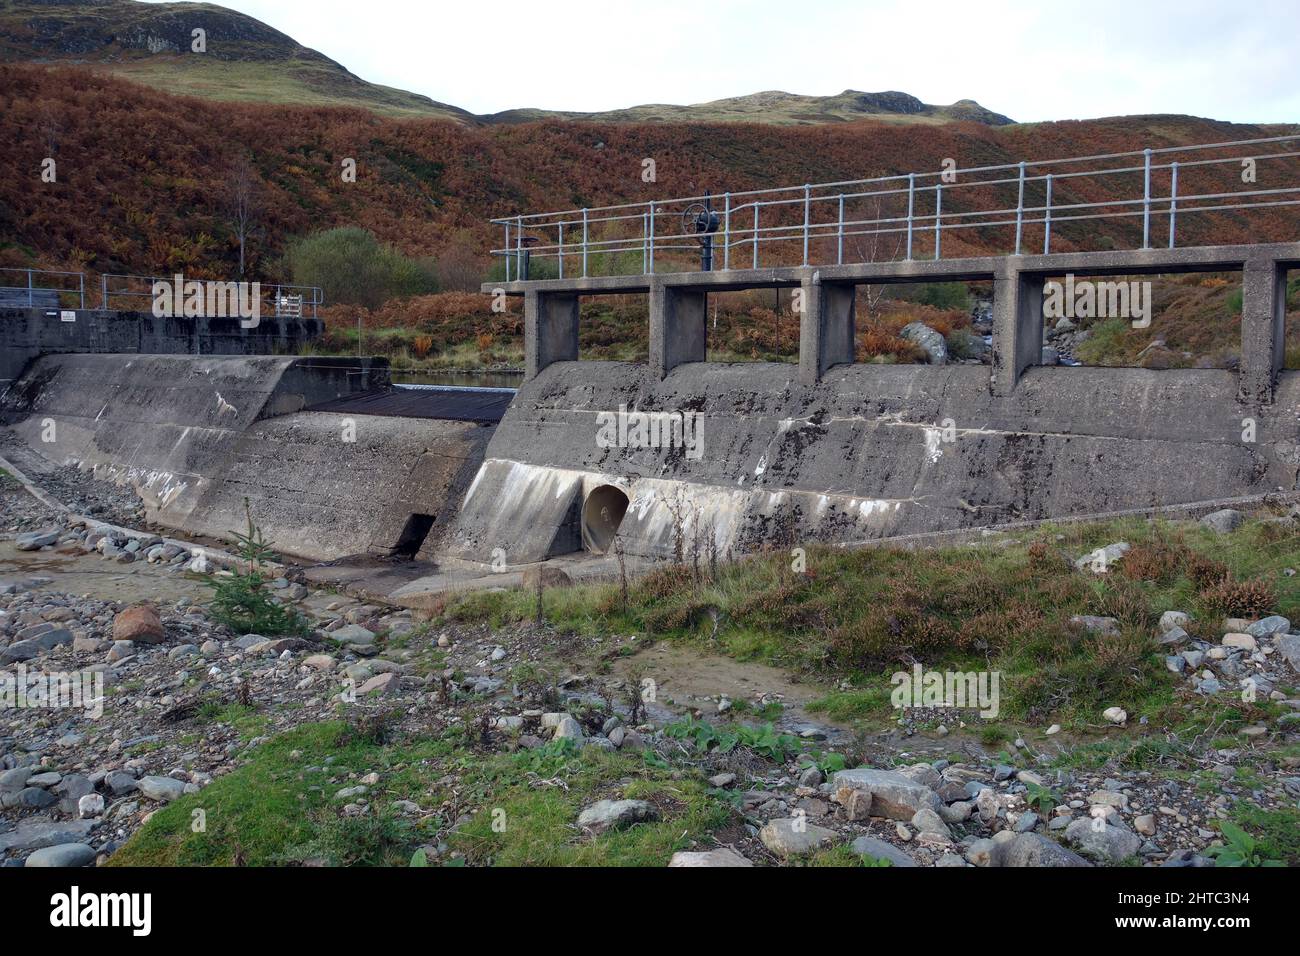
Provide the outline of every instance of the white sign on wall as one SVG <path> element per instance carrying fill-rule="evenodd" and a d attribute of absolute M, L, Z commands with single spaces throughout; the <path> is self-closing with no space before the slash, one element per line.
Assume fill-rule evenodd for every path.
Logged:
<path fill-rule="evenodd" d="M 60 310 L 60 318 L 62 322 L 69 323 L 75 323 L 76 319 L 76 313 L 72 310 Z"/>

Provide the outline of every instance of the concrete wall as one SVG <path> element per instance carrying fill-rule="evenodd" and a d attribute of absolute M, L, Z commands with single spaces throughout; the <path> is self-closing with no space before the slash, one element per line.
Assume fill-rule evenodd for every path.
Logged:
<path fill-rule="evenodd" d="M 243 525 L 242 496 L 276 505 L 266 516 L 274 544 L 293 554 L 311 554 L 318 544 L 329 558 L 364 550 L 392 530 L 382 523 L 349 523 L 348 515 L 376 516 L 378 508 L 426 503 L 422 490 L 404 490 L 404 483 L 428 450 L 437 446 L 423 435 L 407 435 L 396 425 L 384 431 L 377 418 L 359 416 L 356 445 L 347 445 L 332 418 L 297 414 L 315 404 L 389 384 L 386 360 L 275 357 L 199 358 L 187 356 L 71 354 L 42 357 L 0 400 L 0 415 L 31 448 L 52 464 L 93 469 L 95 477 L 133 485 L 145 502 L 150 519 L 169 528 L 223 536 Z M 453 438 L 445 483 L 450 488 L 475 441 Z M 474 425 L 463 427 L 482 443 Z M 437 423 L 420 423 L 438 435 Z"/>
<path fill-rule="evenodd" d="M 184 522 L 187 531 L 219 537 L 244 526 L 245 496 L 262 531 L 282 552 L 322 560 L 362 553 L 387 554 L 395 548 L 410 514 L 428 514 L 436 520 L 420 551 L 420 557 L 432 560 L 455 516 L 455 508 L 477 470 L 493 428 L 472 423 L 316 412 L 301 412 L 255 422 L 235 440 Z"/>
<path fill-rule="evenodd" d="M 158 318 L 147 312 L 26 308 L 0 308 L 0 392 L 19 377 L 29 361 L 43 354 L 68 353 L 123 353 L 213 355 L 261 355 L 293 353 L 299 344 L 319 336 L 324 326 L 318 319 L 263 318 L 255 329 L 244 329 L 237 318 Z"/>
<path fill-rule="evenodd" d="M 457 559 L 488 561 L 493 548 L 503 548 L 511 565 L 535 561 L 574 547 L 574 520 L 592 489 L 604 483 L 624 488 L 631 502 L 620 532 L 630 554 L 671 555 L 677 537 L 711 539 L 719 552 L 745 552 L 773 542 L 856 541 L 1041 519 L 1213 501 L 1297 488 L 1299 372 L 1282 371 L 1286 271 L 1300 265 L 1300 243 L 1272 245 L 1142 250 L 513 282 L 502 286 L 508 294 L 525 295 L 527 378 L 488 448 L 487 459 L 469 491 L 449 550 Z M 1243 272 L 1242 355 L 1239 371 L 1041 367 L 1043 290 L 1046 277 L 1233 270 Z M 854 365 L 854 290 L 857 284 L 990 279 L 994 287 L 993 368 Z M 706 293 L 762 287 L 799 288 L 803 307 L 799 365 L 704 363 Z M 582 294 L 648 293 L 650 355 L 647 365 L 577 362 L 577 301 Z M 597 417 L 622 407 L 641 412 L 698 412 L 704 445 L 697 460 L 674 448 L 601 447 Z M 1251 421 L 1255 440 L 1242 440 Z"/>
<path fill-rule="evenodd" d="M 629 554 L 671 555 L 679 513 L 688 541 L 711 534 L 720 553 L 750 551 L 770 542 L 863 541 L 888 536 L 976 527 L 1016 521 L 1183 504 L 1297 488 L 1300 441 L 1294 410 L 1300 400 L 1300 372 L 1282 372 L 1274 404 L 1261 409 L 1239 404 L 1237 375 L 1230 371 L 1030 367 L 1011 395 L 995 395 L 985 367 L 838 365 L 811 386 L 800 381 L 798 369 L 785 364 L 682 364 L 662 379 L 645 365 L 587 362 L 554 364 L 523 386 L 488 447 L 487 458 L 466 499 L 449 550 L 458 558 L 487 562 L 493 547 L 503 547 L 511 564 L 540 560 L 572 540 L 564 525 L 592 488 L 608 482 L 626 488 L 631 504 L 621 530 Z M 702 455 L 693 461 L 679 449 L 600 448 L 598 412 L 617 410 L 621 403 L 638 410 L 698 410 Z M 1256 419 L 1256 442 L 1242 442 L 1243 418 Z"/>

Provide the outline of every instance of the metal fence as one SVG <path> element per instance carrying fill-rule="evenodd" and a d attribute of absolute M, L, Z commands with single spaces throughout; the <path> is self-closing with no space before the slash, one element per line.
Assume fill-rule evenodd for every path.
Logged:
<path fill-rule="evenodd" d="M 11 268 L 0 269 L 0 307 L 57 308 L 68 306 L 80 309 L 85 307 L 85 277 L 83 273 Z"/>
<path fill-rule="evenodd" d="M 155 283 L 167 283 L 169 288 L 175 284 L 175 276 L 164 277 L 118 274 L 103 274 L 101 278 L 101 309 L 118 309 L 140 311 L 150 311 L 155 297 Z M 315 287 L 259 283 L 259 308 L 262 315 L 289 318 L 299 318 L 309 313 L 312 318 L 317 318 L 317 309 L 324 304 L 322 289 Z M 226 280 L 210 280 L 211 285 L 227 285 Z M 206 287 L 209 280 L 185 280 L 195 281 Z"/>
<path fill-rule="evenodd" d="M 505 261 L 505 279 L 645 274 L 691 267 L 683 252 L 697 252 L 707 241 L 714 265 L 725 269 L 785 265 L 821 265 L 979 254 L 1036 252 L 1081 251 L 1091 241 L 1108 248 L 1179 244 L 1200 245 L 1210 229 L 1234 231 L 1252 241 L 1295 239 L 1294 219 L 1280 227 L 1289 235 L 1262 236 L 1260 218 L 1242 215 L 1300 204 L 1299 135 L 1141 150 L 1053 160 L 945 169 L 856 180 L 678 198 L 503 217 L 490 220 L 504 231 L 504 244 L 491 252 Z M 1219 219 L 1201 229 L 1201 220 L 1212 215 Z"/>

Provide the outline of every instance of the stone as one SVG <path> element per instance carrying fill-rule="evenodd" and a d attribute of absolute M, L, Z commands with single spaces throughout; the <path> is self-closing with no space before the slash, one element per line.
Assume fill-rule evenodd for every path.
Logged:
<path fill-rule="evenodd" d="M 15 539 L 14 544 L 17 550 L 24 551 L 35 551 L 45 547 L 51 546 L 57 543 L 60 534 L 59 529 L 37 532 L 30 532 L 18 535 Z"/>
<path fill-rule="evenodd" d="M 114 641 L 131 641 L 139 643 L 154 644 L 161 643 L 166 637 L 166 631 L 160 619 L 157 609 L 150 603 L 141 603 L 122 610 L 114 618 L 112 634 Z"/>
<path fill-rule="evenodd" d="M 60 797 L 60 809 L 65 813 L 71 815 L 76 813 L 81 798 L 94 792 L 94 786 L 90 779 L 82 774 L 75 773 L 64 776 L 54 790 Z"/>
<path fill-rule="evenodd" d="M 542 588 L 563 587 L 571 585 L 573 579 L 562 569 L 543 564 L 529 567 L 524 570 L 522 577 L 522 588 L 526 591 L 534 591 L 538 588 L 539 580 Z"/>
<path fill-rule="evenodd" d="M 42 820 L 31 819 L 21 821 L 8 831 L 0 832 L 0 853 L 12 850 L 23 851 L 61 844 L 83 841 L 97 825 L 96 821 L 86 820 L 63 822 L 53 822 Z"/>
<path fill-rule="evenodd" d="M 1087 867 L 1092 865 L 1086 859 L 1044 835 L 1033 832 L 1024 832 L 1001 844 L 995 844 L 993 854 L 995 867 Z"/>
<path fill-rule="evenodd" d="M 38 656 L 43 648 L 34 640 L 22 640 L 12 644 L 0 651 L 0 665 L 12 663 L 19 663 L 31 660 Z"/>
<path fill-rule="evenodd" d="M 910 822 L 920 833 L 922 842 L 930 842 L 925 840 L 926 834 L 935 834 L 942 838 L 943 842 L 951 842 L 951 833 L 947 825 L 935 810 L 928 808 L 922 808 L 916 812 Z"/>
<path fill-rule="evenodd" d="M 1189 620 L 1188 615 L 1181 611 L 1172 610 L 1164 612 L 1161 616 L 1159 623 L 1159 627 L 1161 634 L 1166 633 L 1176 628 L 1185 628 Z"/>
<path fill-rule="evenodd" d="M 836 791 L 836 800 L 844 807 L 848 821 L 861 822 L 870 818 L 872 806 L 872 795 L 870 791 L 846 788 Z"/>
<path fill-rule="evenodd" d="M 1107 573 L 1109 565 L 1121 559 L 1130 549 L 1130 545 L 1126 542 L 1115 542 L 1081 556 L 1074 561 L 1075 568 L 1080 570 L 1089 569 L 1097 573 Z"/>
<path fill-rule="evenodd" d="M 932 789 L 916 782 L 898 772 L 866 768 L 838 771 L 832 780 L 835 790 L 845 788 L 869 791 L 872 796 L 872 813 L 889 819 L 910 821 L 919 810 L 927 808 L 938 813 L 942 803 Z"/>
<path fill-rule="evenodd" d="M 1118 620 L 1111 617 L 1101 617 L 1090 615 L 1075 615 L 1070 618 L 1070 624 L 1089 633 L 1107 636 L 1115 636 L 1119 634 L 1120 628 Z"/>
<path fill-rule="evenodd" d="M 1300 636 L 1286 634 L 1275 637 L 1275 642 L 1277 650 L 1295 673 L 1300 675 Z"/>
<path fill-rule="evenodd" d="M 578 818 L 578 826 L 597 832 L 630 826 L 638 823 L 657 820 L 659 816 L 657 809 L 649 802 L 638 800 L 605 800 L 599 801 L 583 810 Z"/>
<path fill-rule="evenodd" d="M 691 852 L 685 851 L 674 853 L 668 864 L 669 867 L 752 867 L 753 863 L 743 856 L 729 848 L 720 848 L 711 851 L 699 852 Z"/>
<path fill-rule="evenodd" d="M 357 624 L 347 624 L 330 633 L 330 637 L 342 643 L 352 645 L 372 645 L 376 638 L 375 633 Z"/>
<path fill-rule="evenodd" d="M 1104 718 L 1114 724 L 1124 724 L 1127 720 L 1127 712 L 1122 708 L 1115 706 L 1106 709 L 1103 713 Z"/>
<path fill-rule="evenodd" d="M 141 793 L 148 798 L 161 802 L 170 802 L 180 797 L 184 792 L 184 783 L 171 777 L 150 775 L 138 780 L 138 786 Z"/>
<path fill-rule="evenodd" d="M 133 642 L 129 641 L 116 641 L 108 651 L 106 658 L 109 663 L 117 663 L 135 655 L 135 646 Z"/>
<path fill-rule="evenodd" d="M 1257 639 L 1263 639 L 1278 634 L 1285 634 L 1290 631 L 1291 623 L 1287 618 L 1279 615 L 1273 615 L 1254 622 L 1245 629 L 1245 633 Z"/>
<path fill-rule="evenodd" d="M 760 839 L 770 851 L 783 858 L 801 855 L 826 846 L 838 839 L 838 834 L 831 830 L 808 823 L 805 817 L 773 819 L 760 830 Z"/>
<path fill-rule="evenodd" d="M 581 742 L 584 736 L 583 729 L 576 719 L 566 713 L 555 726 L 552 739 L 570 739 Z"/>
<path fill-rule="evenodd" d="M 310 656 L 303 661 L 304 665 L 312 669 L 320 671 L 329 671 L 334 669 L 336 663 L 334 658 L 328 655 L 322 654 Z"/>
<path fill-rule="evenodd" d="M 1065 837 L 1080 848 L 1084 854 L 1100 861 L 1116 864 L 1137 855 L 1143 841 L 1136 834 L 1107 822 L 1099 822 L 1097 818 L 1080 818 L 1071 822 L 1065 831 Z"/>
<path fill-rule="evenodd" d="M 946 341 L 940 332 L 921 322 L 910 322 L 899 331 L 899 336 L 919 346 L 925 353 L 930 364 L 935 365 L 943 365 L 947 363 L 948 355 Z"/>
<path fill-rule="evenodd" d="M 41 787 L 27 787 L 15 794 L 7 795 L 0 802 L 6 807 L 13 807 L 25 809 L 43 809 L 56 803 L 57 799 L 53 794 Z"/>
<path fill-rule="evenodd" d="M 400 674 L 390 672 L 377 675 L 371 678 L 361 685 L 356 691 L 359 696 L 369 695 L 382 696 L 390 696 L 398 692 L 400 688 Z"/>
<path fill-rule="evenodd" d="M 887 842 L 870 836 L 863 836 L 854 840 L 851 845 L 853 852 L 859 855 L 870 857 L 877 860 L 888 860 L 892 866 L 901 867 L 917 867 L 915 861 L 902 850 Z"/>
<path fill-rule="evenodd" d="M 114 797 L 124 796 L 139 789 L 139 783 L 134 776 L 123 771 L 114 771 L 107 774 L 104 779 L 104 783 Z"/>
<path fill-rule="evenodd" d="M 29 766 L 13 768 L 0 773 L 0 793 L 17 793 L 26 787 L 28 779 L 36 772 L 34 767 Z"/>
<path fill-rule="evenodd" d="M 103 796 L 97 793 L 89 793 L 79 798 L 77 808 L 77 816 L 82 819 L 88 819 L 100 816 L 105 808 L 105 802 Z"/>
<path fill-rule="evenodd" d="M 1190 636 L 1186 630 L 1180 626 L 1177 625 L 1162 633 L 1159 639 L 1160 645 L 1172 646 L 1185 643 L 1190 640 Z"/>
<path fill-rule="evenodd" d="M 96 853 L 92 847 L 83 843 L 63 843 L 36 850 L 25 860 L 24 867 L 84 867 L 95 861 Z"/>
<path fill-rule="evenodd" d="M 800 787 L 817 788 L 824 782 L 824 776 L 819 768 L 815 766 L 809 766 L 800 774 L 799 781 Z"/>
<path fill-rule="evenodd" d="M 1222 646 L 1253 652 L 1257 646 L 1256 638 L 1248 634 L 1225 634 L 1221 642 Z"/>
<path fill-rule="evenodd" d="M 709 784 L 713 787 L 719 789 L 729 787 L 737 780 L 735 773 L 721 773 L 709 778 Z"/>
<path fill-rule="evenodd" d="M 1199 520 L 1200 525 L 1220 534 L 1232 532 L 1243 523 L 1245 516 L 1239 511 L 1232 509 L 1223 509 L 1206 515 Z"/>
<path fill-rule="evenodd" d="M 1133 823 L 1134 828 L 1137 833 L 1146 836 L 1154 836 L 1157 831 L 1156 820 L 1154 814 L 1143 814 L 1134 818 Z"/>

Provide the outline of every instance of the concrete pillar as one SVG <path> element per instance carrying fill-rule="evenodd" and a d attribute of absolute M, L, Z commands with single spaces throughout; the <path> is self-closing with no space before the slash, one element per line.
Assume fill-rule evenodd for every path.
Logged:
<path fill-rule="evenodd" d="M 1239 399 L 1247 405 L 1271 404 L 1274 399 L 1274 391 L 1285 357 L 1286 270 L 1275 259 L 1247 260 L 1243 268 L 1242 293 L 1241 359 L 1239 369 Z"/>
<path fill-rule="evenodd" d="M 801 295 L 799 380 L 805 384 L 815 384 L 830 367 L 839 364 L 851 364 L 855 358 L 855 285 L 845 283 L 823 283 L 816 273 L 801 280 Z"/>
<path fill-rule="evenodd" d="M 662 379 L 678 365 L 688 362 L 701 362 L 706 361 L 707 293 L 701 289 L 668 285 L 659 278 L 651 281 L 649 293 L 649 364 L 653 374 Z"/>
<path fill-rule="evenodd" d="M 579 298 L 576 293 L 552 293 L 530 290 L 525 293 L 525 379 L 530 380 L 551 364 L 558 361 L 572 361 L 578 359 Z"/>
<path fill-rule="evenodd" d="M 1020 256 L 1003 259 L 994 279 L 992 348 L 993 358 L 993 395 L 1003 396 L 1012 394 L 1025 368 L 1041 363 L 1043 327 L 1043 294 L 1045 281 L 1042 275 L 1023 275 L 1019 268 Z"/>

